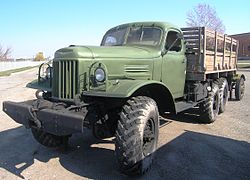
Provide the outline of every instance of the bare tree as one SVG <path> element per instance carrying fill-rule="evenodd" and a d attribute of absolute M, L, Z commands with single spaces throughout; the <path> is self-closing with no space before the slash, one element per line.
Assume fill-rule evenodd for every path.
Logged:
<path fill-rule="evenodd" d="M 204 3 L 201 3 L 196 6 L 195 6 L 193 10 L 187 12 L 187 19 L 186 23 L 188 26 L 195 27 L 200 26 L 204 26 L 222 33 L 226 32 L 225 31 L 225 27 L 222 20 L 217 16 L 216 10 L 209 5 Z"/>
<path fill-rule="evenodd" d="M 12 48 L 8 47 L 4 50 L 2 46 L 0 44 L 0 60 L 7 60 L 11 54 L 12 50 Z"/>

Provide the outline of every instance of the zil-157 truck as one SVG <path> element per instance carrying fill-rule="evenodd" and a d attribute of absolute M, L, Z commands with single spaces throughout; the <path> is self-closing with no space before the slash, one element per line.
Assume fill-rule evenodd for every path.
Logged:
<path fill-rule="evenodd" d="M 18 123 L 30 128 L 35 139 L 44 146 L 51 147 L 58 147 L 63 145 L 73 133 L 83 132 L 86 127 L 91 129 L 95 137 L 102 139 L 115 136 L 115 153 L 122 172 L 130 175 L 141 174 L 147 171 L 151 165 L 157 146 L 159 131 L 159 117 L 166 113 L 178 113 L 191 108 L 199 108 L 199 121 L 203 123 L 211 123 L 215 121 L 218 114 L 223 113 L 229 97 L 234 91 L 236 100 L 241 100 L 244 94 L 245 85 L 244 84 L 245 78 L 244 74 L 237 74 L 237 54 L 238 42 L 234 39 L 203 27 L 180 28 L 169 23 L 159 22 L 140 22 L 120 25 L 107 31 L 103 38 L 100 46 L 91 46 L 71 45 L 56 51 L 52 63 L 45 63 L 40 66 L 37 79 L 26 86 L 37 89 L 37 99 L 24 102 L 13 102 L 7 101 L 3 103 L 3 111 Z"/>

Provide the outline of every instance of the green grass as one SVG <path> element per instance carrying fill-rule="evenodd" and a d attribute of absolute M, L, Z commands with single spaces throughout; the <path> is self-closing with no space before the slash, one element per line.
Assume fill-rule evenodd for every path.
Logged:
<path fill-rule="evenodd" d="M 238 63 L 249 63 L 250 65 L 250 59 L 248 60 L 238 60 Z"/>
<path fill-rule="evenodd" d="M 37 67 L 39 66 L 32 66 L 34 67 L 30 66 L 28 67 L 26 67 L 14 69 L 9 70 L 0 72 L 0 77 L 3 76 L 8 76 L 12 74 L 13 73 L 24 71 L 30 69 Z"/>
<path fill-rule="evenodd" d="M 250 63 L 248 64 L 237 64 L 237 67 L 240 68 L 250 68 Z"/>
<path fill-rule="evenodd" d="M 238 68 L 250 68 L 250 59 L 248 60 L 249 59 L 245 60 L 238 60 L 237 65 Z"/>

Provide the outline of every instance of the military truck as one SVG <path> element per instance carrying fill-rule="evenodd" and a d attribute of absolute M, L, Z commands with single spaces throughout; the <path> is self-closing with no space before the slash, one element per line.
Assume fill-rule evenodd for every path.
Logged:
<path fill-rule="evenodd" d="M 157 148 L 157 144 L 159 133 L 159 117 L 167 113 L 178 113 L 193 108 L 199 108 L 199 122 L 204 123 L 213 123 L 219 114 L 224 112 L 229 95 L 232 99 L 234 91 L 236 100 L 241 100 L 244 94 L 244 87 L 245 76 L 237 73 L 237 55 L 238 43 L 235 39 L 211 30 L 205 27 L 199 27 L 179 28 L 173 24 L 161 22 L 139 22 L 120 25 L 107 31 L 103 38 L 100 46 L 89 46 L 71 45 L 56 51 L 52 63 L 42 64 L 38 73 L 38 79 L 28 84 L 28 87 L 37 89 L 37 99 L 24 102 L 13 102 L 7 101 L 3 103 L 3 110 L 18 123 L 30 128 L 35 139 L 44 146 L 51 147 L 59 147 L 66 143 L 72 134 L 85 131 L 86 127 L 92 130 L 95 137 L 102 139 L 115 136 L 115 154 L 122 172 L 129 175 L 141 174 L 147 171 L 150 167 Z"/>

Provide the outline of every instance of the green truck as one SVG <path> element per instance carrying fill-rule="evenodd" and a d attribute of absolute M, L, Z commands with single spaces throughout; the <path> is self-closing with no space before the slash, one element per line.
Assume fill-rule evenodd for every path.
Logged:
<path fill-rule="evenodd" d="M 159 118 L 167 113 L 178 113 L 193 108 L 199 108 L 199 122 L 204 123 L 211 123 L 215 121 L 218 114 L 223 113 L 228 99 L 233 97 L 233 91 L 237 100 L 241 100 L 244 94 L 245 84 L 244 86 L 245 76 L 236 72 L 238 42 L 234 39 L 203 27 L 179 28 L 173 24 L 162 22 L 136 22 L 117 26 L 107 31 L 103 38 L 100 46 L 89 46 L 71 45 L 56 51 L 52 63 L 45 63 L 40 66 L 37 79 L 29 83 L 27 87 L 37 89 L 37 99 L 23 102 L 16 102 L 4 101 L 2 110 L 18 123 L 30 128 L 35 139 L 44 146 L 51 147 L 58 147 L 66 144 L 72 133 L 83 132 L 86 127 L 91 129 L 95 137 L 102 139 L 115 136 L 115 153 L 122 172 L 129 175 L 145 173 L 151 165 L 156 150 L 159 133 Z"/>

